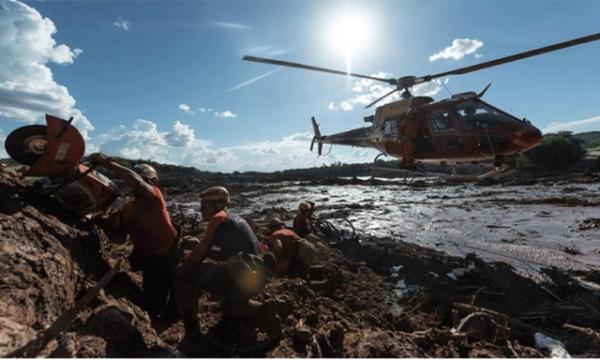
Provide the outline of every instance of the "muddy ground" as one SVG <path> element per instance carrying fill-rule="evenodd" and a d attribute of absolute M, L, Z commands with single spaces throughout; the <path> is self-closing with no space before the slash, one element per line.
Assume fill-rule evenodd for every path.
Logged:
<path fill-rule="evenodd" d="M 200 320 L 204 334 L 193 346 L 181 347 L 182 324 L 175 316 L 152 320 L 140 306 L 140 274 L 131 271 L 126 261 L 117 275 L 57 338 L 31 356 L 158 357 L 172 356 L 219 357 L 235 356 L 298 357 L 547 357 L 551 351 L 536 345 L 536 332 L 560 341 L 571 356 L 600 357 L 600 274 L 592 252 L 599 235 L 598 194 L 599 177 L 595 174 L 565 179 L 557 178 L 516 183 L 442 184 L 432 181 L 368 183 L 359 179 L 341 179 L 265 185 L 248 183 L 226 183 L 233 191 L 235 212 L 244 214 L 260 237 L 266 236 L 265 224 L 275 215 L 289 221 L 299 198 L 316 199 L 320 215 L 326 219 L 346 217 L 356 226 L 356 235 L 331 247 L 331 234 L 317 234 L 308 238 L 318 247 L 322 268 L 316 282 L 311 276 L 274 278 L 255 300 L 273 304 L 283 321 L 282 339 L 270 339 L 260 330 L 254 332 L 255 342 L 233 340 L 221 318 L 220 299 L 202 296 Z M 126 257 L 131 246 L 110 244 L 86 222 L 71 216 L 51 200 L 30 194 L 14 176 L 0 172 L 0 288 L 0 355 L 6 355 L 41 335 L 62 314 L 76 303 L 121 257 Z M 179 203 L 189 218 L 193 217 L 195 187 L 165 186 L 167 198 Z M 574 261 L 544 262 L 529 258 L 525 249 L 545 248 L 564 255 Z M 450 241 L 481 247 L 490 251 L 471 254 L 467 246 L 451 248 Z M 503 253 L 507 248 L 491 248 L 495 244 L 525 247 L 516 255 Z M 188 221 L 183 227 L 187 235 L 202 236 L 202 227 L 195 228 Z M 526 229 L 538 230 L 538 236 L 530 236 Z M 524 262 L 530 263 L 529 272 L 522 271 Z M 504 256 L 494 259 L 491 249 Z M 567 233 L 569 243 L 561 242 Z"/>

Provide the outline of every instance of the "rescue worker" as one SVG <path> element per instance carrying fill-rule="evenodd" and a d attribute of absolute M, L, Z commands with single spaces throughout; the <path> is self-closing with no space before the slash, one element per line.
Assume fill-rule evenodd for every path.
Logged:
<path fill-rule="evenodd" d="M 296 255 L 298 248 L 298 243 L 302 238 L 291 229 L 288 229 L 280 219 L 274 218 L 269 225 L 269 230 L 270 236 L 265 240 L 260 250 L 264 253 L 271 253 L 275 256 L 276 262 L 275 272 L 279 275 L 286 273 L 292 264 Z"/>
<path fill-rule="evenodd" d="M 266 239 L 261 249 L 262 253 L 273 253 L 276 263 L 275 270 L 276 274 L 281 275 L 287 273 L 293 276 L 305 274 L 315 262 L 316 252 L 315 246 L 307 240 L 302 238 L 291 229 L 287 228 L 279 218 L 274 218 L 269 225 L 270 237 Z"/>
<path fill-rule="evenodd" d="M 415 163 L 414 164 L 415 158 L 416 145 L 419 135 L 420 125 L 417 117 L 414 112 L 408 112 L 400 124 L 398 129 L 400 134 L 404 136 L 402 140 L 403 146 L 403 151 L 402 164 L 405 169 L 412 170 L 416 170 Z"/>
<path fill-rule="evenodd" d="M 259 293 L 266 283 L 268 272 L 263 265 L 260 257 L 258 240 L 249 225 L 241 218 L 227 213 L 227 206 L 230 202 L 229 192 L 224 187 L 216 186 L 207 189 L 200 194 L 202 220 L 208 222 L 203 238 L 193 250 L 185 257 L 183 262 L 176 272 L 176 298 L 183 319 L 185 331 L 185 340 L 189 341 L 201 333 L 197 317 L 198 313 L 198 300 L 203 290 L 225 298 L 224 311 L 230 313 L 248 314 L 253 310 L 249 298 Z"/>
<path fill-rule="evenodd" d="M 132 269 L 143 272 L 143 282 L 142 287 L 144 307 L 153 316 L 159 315 L 165 311 L 169 300 L 174 298 L 173 281 L 174 270 L 179 261 L 179 253 L 176 246 L 177 240 L 177 233 L 172 224 L 163 195 L 157 184 L 158 178 L 156 170 L 152 166 L 145 164 L 134 165 L 134 171 L 118 164 L 104 154 L 100 153 L 95 153 L 90 156 L 90 161 L 95 164 L 100 164 L 125 182 L 133 191 L 133 198 L 128 200 L 123 207 L 110 222 L 98 222 L 99 226 L 105 230 L 111 240 L 117 242 L 124 242 L 128 238 L 133 242 L 133 250 L 129 259 Z"/>
<path fill-rule="evenodd" d="M 309 201 L 303 202 L 299 204 L 296 215 L 293 222 L 293 229 L 300 237 L 304 237 L 308 235 L 312 230 L 312 224 L 314 209 L 314 203 Z"/>

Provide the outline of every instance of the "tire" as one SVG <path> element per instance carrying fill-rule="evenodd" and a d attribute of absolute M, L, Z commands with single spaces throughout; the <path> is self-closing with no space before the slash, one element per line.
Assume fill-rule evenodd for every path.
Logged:
<path fill-rule="evenodd" d="M 31 166 L 40 158 L 44 151 L 43 149 L 34 149 L 30 146 L 31 142 L 35 140 L 41 143 L 47 139 L 47 127 L 43 125 L 29 125 L 16 129 L 8 135 L 5 141 L 5 149 L 9 156 L 14 160 L 24 165 Z"/>

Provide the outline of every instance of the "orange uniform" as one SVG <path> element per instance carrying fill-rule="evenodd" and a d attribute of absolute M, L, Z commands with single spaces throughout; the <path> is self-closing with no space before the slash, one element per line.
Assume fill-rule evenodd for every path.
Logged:
<path fill-rule="evenodd" d="M 121 213 L 121 220 L 123 225 L 134 245 L 134 252 L 140 256 L 147 257 L 161 255 L 168 253 L 176 244 L 177 233 L 173 226 L 161 191 L 157 186 L 152 186 L 152 196 L 137 196 L 132 200 L 125 204 Z"/>
<path fill-rule="evenodd" d="M 414 165 L 414 161 L 416 148 L 416 140 L 419 136 L 420 130 L 420 126 L 419 122 L 415 119 L 409 116 L 402 121 L 399 126 L 399 132 L 408 138 L 403 139 L 403 159 L 402 159 L 404 167 L 411 167 Z"/>
<path fill-rule="evenodd" d="M 268 249 L 270 251 L 275 255 L 277 261 L 276 272 L 280 274 L 284 273 L 288 270 L 294 259 L 298 250 L 298 242 L 302 239 L 293 230 L 285 228 L 274 231 L 269 238 L 265 242 Z"/>

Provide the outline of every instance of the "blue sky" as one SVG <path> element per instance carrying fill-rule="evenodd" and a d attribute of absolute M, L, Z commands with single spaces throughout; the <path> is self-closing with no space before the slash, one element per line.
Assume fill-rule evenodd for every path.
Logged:
<path fill-rule="evenodd" d="M 263 56 L 344 70 L 349 66 L 353 72 L 394 76 L 431 74 L 594 33 L 600 32 L 600 1 L 204 1 L 0 1 L 0 139 L 25 122 L 41 121 L 44 112 L 77 119 L 78 126 L 88 138 L 88 151 L 101 150 L 110 154 L 189 165 L 210 170 L 270 170 L 319 165 L 325 163 L 371 161 L 377 152 L 361 149 L 334 147 L 329 155 L 319 158 L 307 150 L 311 138 L 310 117 L 315 114 L 325 134 L 363 125 L 362 117 L 373 113 L 362 107 L 384 87 L 339 76 L 240 61 L 243 55 Z M 544 131 L 571 130 L 578 132 L 600 129 L 600 41 L 465 75 L 448 77 L 446 86 L 451 92 L 478 91 L 492 82 L 485 100 L 520 117 L 526 117 Z M 419 90 L 439 100 L 449 96 L 441 84 L 431 83 Z"/>

